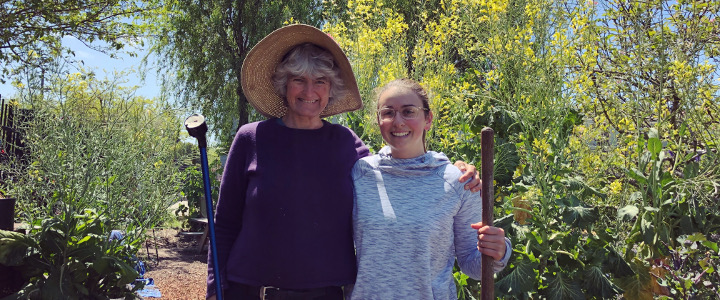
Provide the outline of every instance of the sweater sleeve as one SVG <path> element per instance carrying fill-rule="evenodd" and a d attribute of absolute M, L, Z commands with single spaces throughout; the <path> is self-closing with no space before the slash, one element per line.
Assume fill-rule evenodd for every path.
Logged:
<path fill-rule="evenodd" d="M 481 277 L 481 261 L 482 253 L 477 250 L 477 231 L 470 225 L 481 220 L 482 207 L 481 198 L 479 193 L 473 193 L 469 190 L 464 190 L 461 182 L 458 191 L 462 200 L 460 209 L 454 218 L 454 236 L 455 252 L 458 264 L 463 273 L 474 279 L 479 280 Z"/>
<path fill-rule="evenodd" d="M 209 247 L 207 260 L 208 264 L 207 291 L 207 297 L 211 296 L 216 294 L 214 268 L 219 267 L 222 280 L 221 285 L 226 287 L 227 283 L 224 275 L 230 251 L 239 233 L 242 222 L 242 214 L 244 207 L 247 186 L 246 173 L 249 157 L 254 153 L 252 147 L 255 131 L 244 126 L 238 132 L 229 151 L 220 186 L 219 197 L 215 214 L 215 222 L 216 250 Z M 219 266 L 214 266 L 212 258 L 212 251 L 217 251 L 218 261 Z"/>
<path fill-rule="evenodd" d="M 363 158 L 367 156 L 369 156 L 369 150 L 367 146 L 364 143 L 352 130 L 348 128 L 349 131 L 351 132 L 354 139 L 355 148 L 358 155 L 358 159 Z"/>
<path fill-rule="evenodd" d="M 461 270 L 468 276 L 477 280 L 481 279 L 481 265 L 482 253 L 477 250 L 477 231 L 471 228 L 471 224 L 478 222 L 482 220 L 482 201 L 479 193 L 473 193 L 468 190 L 462 189 L 462 205 L 455 219 L 454 227 L 455 237 L 456 256 Z M 509 239 L 505 236 L 506 251 L 502 259 L 494 261 L 493 266 L 493 272 L 496 273 L 504 269 L 510 258 L 512 251 L 512 245 Z"/>

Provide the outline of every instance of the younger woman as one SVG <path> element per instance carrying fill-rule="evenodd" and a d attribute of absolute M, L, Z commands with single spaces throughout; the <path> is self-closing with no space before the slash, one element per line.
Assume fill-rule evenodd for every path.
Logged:
<path fill-rule="evenodd" d="M 457 295 L 452 273 L 455 258 L 464 273 L 473 278 L 481 279 L 481 254 L 495 257 L 495 273 L 503 268 L 509 259 L 511 247 L 502 229 L 472 222 L 481 220 L 481 205 L 480 196 L 464 189 L 458 179 L 462 173 L 452 165 L 444 154 L 425 150 L 425 135 L 431 126 L 433 115 L 429 108 L 427 92 L 416 82 L 408 79 L 399 79 L 386 84 L 378 93 L 377 118 L 382 137 L 387 144 L 378 154 L 358 160 L 353 169 L 355 204 L 353 212 L 353 224 L 358 266 L 357 280 L 351 294 L 351 299 L 456 299 Z"/>

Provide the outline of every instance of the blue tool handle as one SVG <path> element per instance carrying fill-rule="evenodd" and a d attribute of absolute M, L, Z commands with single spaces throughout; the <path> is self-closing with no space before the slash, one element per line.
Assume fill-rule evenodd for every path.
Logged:
<path fill-rule="evenodd" d="M 219 272 L 220 267 L 218 263 L 214 218 L 214 214 L 211 190 L 210 184 L 209 171 L 206 149 L 205 147 L 200 147 L 201 162 L 203 174 L 204 187 L 208 221 L 210 240 L 210 244 L 212 256 L 216 291 L 216 300 L 222 300 L 222 293 L 220 271 Z"/>

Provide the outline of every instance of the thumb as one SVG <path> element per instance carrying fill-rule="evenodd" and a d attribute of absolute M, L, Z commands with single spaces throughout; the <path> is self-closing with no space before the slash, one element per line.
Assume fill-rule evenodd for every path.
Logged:
<path fill-rule="evenodd" d="M 471 224 L 471 227 L 474 229 L 479 229 L 484 226 L 483 222 L 479 222 L 477 223 Z"/>

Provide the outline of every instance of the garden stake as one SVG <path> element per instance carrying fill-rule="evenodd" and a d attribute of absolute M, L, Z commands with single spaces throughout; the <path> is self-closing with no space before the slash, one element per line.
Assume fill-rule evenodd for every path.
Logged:
<path fill-rule="evenodd" d="M 494 190 L 493 185 L 494 177 L 493 173 L 494 163 L 494 132 L 492 128 L 486 127 L 481 130 L 481 153 L 482 193 L 482 221 L 484 226 L 493 226 L 493 208 Z M 494 260 L 491 256 L 482 254 L 481 277 L 481 282 L 482 286 L 481 295 L 481 300 L 490 300 L 494 299 L 494 279 L 493 264 Z"/>
<path fill-rule="evenodd" d="M 193 137 L 197 139 L 201 157 L 201 163 L 203 175 L 204 189 L 208 219 L 208 226 L 210 238 L 210 245 L 214 267 L 214 274 L 217 300 L 222 300 L 222 294 L 221 281 L 217 254 L 213 207 L 210 184 L 208 163 L 206 150 L 207 146 L 206 135 L 208 128 L 205 122 L 204 116 L 197 114 L 193 114 L 186 119 L 184 124 L 189 134 Z"/>

